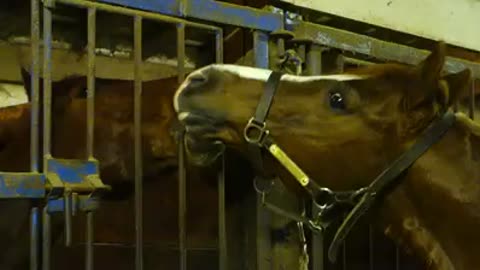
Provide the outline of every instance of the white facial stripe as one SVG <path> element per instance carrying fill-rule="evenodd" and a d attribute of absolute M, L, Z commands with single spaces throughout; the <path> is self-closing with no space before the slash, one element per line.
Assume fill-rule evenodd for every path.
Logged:
<path fill-rule="evenodd" d="M 189 116 L 189 112 L 181 112 L 178 116 L 178 120 L 181 121 L 182 121 L 188 117 Z"/>
<path fill-rule="evenodd" d="M 237 75 L 240 77 L 245 79 L 258 80 L 266 82 L 272 71 L 267 69 L 257 68 L 253 67 L 236 65 L 228 64 L 215 64 L 209 65 L 192 72 L 189 76 L 191 76 L 197 73 L 201 73 L 205 69 L 211 68 L 221 72 L 226 72 Z M 352 74 L 340 74 L 328 75 L 306 76 L 299 76 L 287 74 L 282 76 L 282 81 L 296 82 L 300 83 L 321 80 L 328 80 L 343 81 L 360 80 L 368 78 L 368 76 L 364 76 Z M 176 112 L 179 112 L 179 105 L 178 98 L 188 82 L 188 77 L 179 87 L 174 96 L 173 104 Z"/>
<path fill-rule="evenodd" d="M 242 78 L 255 80 L 266 81 L 271 74 L 271 70 L 252 67 L 227 64 L 223 64 L 219 65 L 213 65 L 213 68 L 219 71 L 229 72 L 230 73 L 235 74 Z M 326 75 L 304 76 L 299 76 L 286 74 L 282 77 L 281 81 L 298 82 L 306 82 L 320 80 L 350 81 L 351 80 L 360 80 L 368 78 L 368 76 L 364 76 L 352 74 L 342 74 Z"/>

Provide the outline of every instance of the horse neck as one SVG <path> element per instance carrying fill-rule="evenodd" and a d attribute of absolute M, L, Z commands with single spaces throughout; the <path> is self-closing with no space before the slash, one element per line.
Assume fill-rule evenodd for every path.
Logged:
<path fill-rule="evenodd" d="M 413 248 L 415 252 L 429 264 L 429 269 L 443 270 L 448 269 L 462 270 L 467 269 L 479 269 L 477 256 L 480 252 L 480 236 L 477 232 L 480 222 L 480 159 L 475 159 L 474 153 L 480 154 L 480 139 L 472 134 L 458 122 L 444 137 L 440 142 L 435 145 L 416 162 L 410 169 L 400 185 L 386 197 L 385 201 L 380 210 L 385 233 L 395 239 L 400 243 Z"/>

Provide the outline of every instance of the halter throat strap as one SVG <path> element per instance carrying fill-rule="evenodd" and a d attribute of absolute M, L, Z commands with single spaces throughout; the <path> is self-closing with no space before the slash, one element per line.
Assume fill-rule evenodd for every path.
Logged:
<path fill-rule="evenodd" d="M 404 153 L 380 174 L 376 178 L 367 188 L 360 200 L 349 213 L 338 229 L 329 247 L 328 256 L 331 261 L 335 261 L 338 253 L 338 250 L 348 234 L 357 222 L 373 205 L 378 196 L 382 194 L 388 187 L 399 181 L 402 177 L 398 177 L 404 172 L 433 145 L 440 140 L 455 122 L 455 114 L 451 112 L 445 112 L 443 116 L 435 121 L 429 126 L 418 140 Z"/>

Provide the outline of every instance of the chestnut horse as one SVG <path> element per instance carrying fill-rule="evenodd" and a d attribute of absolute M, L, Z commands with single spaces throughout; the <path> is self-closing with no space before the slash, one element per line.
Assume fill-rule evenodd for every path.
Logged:
<path fill-rule="evenodd" d="M 96 214 L 95 241 L 112 245 L 99 249 L 114 257 L 110 259 L 95 257 L 96 265 L 101 264 L 106 260 L 110 262 L 119 255 L 119 250 L 129 250 L 130 255 L 135 253 L 133 248 L 115 249 L 115 245 L 131 246 L 134 242 L 133 203 L 134 164 L 133 159 L 133 82 L 129 81 L 96 79 L 94 156 L 99 160 L 101 178 L 104 183 L 112 186 L 112 191 L 105 196 L 102 205 Z M 177 185 L 177 146 L 171 134 L 171 129 L 175 116 L 171 102 L 175 90 L 178 86 L 176 77 L 143 82 L 142 137 L 142 153 L 144 177 L 144 207 L 145 241 L 146 245 L 162 243 L 162 248 L 177 245 L 178 226 L 177 221 Z M 55 158 L 85 158 L 86 140 L 86 101 L 85 97 L 86 77 L 70 77 L 52 84 L 52 153 Z M 216 168 L 208 169 L 188 168 L 192 173 L 188 180 L 188 205 L 187 220 L 196 226 L 187 227 L 189 247 L 194 248 L 216 245 L 216 231 L 217 221 L 216 212 L 211 210 L 217 208 L 216 181 Z M 29 171 L 30 103 L 0 109 L 0 171 Z M 2 215 L 8 215 L 9 219 L 4 219 L 0 222 L 1 248 L 1 269 L 23 269 L 27 268 L 29 255 L 28 213 L 32 205 L 28 200 L 1 201 Z M 59 241 L 54 249 L 52 263 L 61 268 L 66 265 L 71 266 L 74 251 L 78 253 L 79 249 L 64 249 Z M 246 189 L 245 181 L 235 181 L 236 186 L 227 185 L 227 202 L 229 206 L 243 195 L 241 191 Z M 52 219 L 53 240 L 59 239 L 63 231 L 63 220 L 60 216 Z M 75 222 L 74 227 L 74 241 L 83 242 L 84 237 L 76 238 L 84 232 L 83 222 Z M 118 260 L 118 269 L 131 269 L 134 261 L 131 256 L 122 256 L 126 261 Z M 241 173 L 233 167 L 226 172 L 230 175 L 249 178 L 248 172 Z M 178 261 L 167 255 L 161 262 L 153 261 L 162 265 L 174 264 Z M 30 94 L 29 74 L 23 71 L 27 93 Z M 82 269 L 83 252 L 80 251 L 78 267 Z M 208 262 L 199 261 L 200 265 L 208 266 Z M 54 256 L 59 253 L 72 256 Z M 202 181 L 205 177 L 209 181 Z"/>
<path fill-rule="evenodd" d="M 449 129 L 405 170 L 394 178 L 398 181 L 387 190 L 382 190 L 369 214 L 374 223 L 387 235 L 425 260 L 429 269 L 448 269 L 463 270 L 480 268 L 480 235 L 477 231 L 480 225 L 480 126 L 461 113 L 451 114 L 451 108 L 465 92 L 470 82 L 469 70 L 441 77 L 445 59 L 445 45 L 441 41 L 438 46 L 426 59 L 416 66 L 393 64 L 379 64 L 346 71 L 341 74 L 301 77 L 285 75 L 281 78 L 266 122 L 270 138 L 314 181 L 303 182 L 307 187 L 319 185 L 337 191 L 357 189 L 368 185 L 427 132 L 443 116 L 452 121 Z M 174 99 L 174 105 L 179 119 L 187 129 L 187 154 L 200 165 L 212 162 L 223 148 L 220 142 L 254 162 L 243 134 L 244 127 L 254 114 L 272 71 L 235 65 L 211 65 L 192 72 L 178 89 Z M 303 195 L 308 194 L 290 173 L 272 155 L 264 154 L 264 172 L 276 174 L 293 190 Z"/>

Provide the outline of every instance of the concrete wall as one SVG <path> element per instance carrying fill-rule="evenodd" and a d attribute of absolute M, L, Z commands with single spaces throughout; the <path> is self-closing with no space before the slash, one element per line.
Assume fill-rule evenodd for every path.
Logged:
<path fill-rule="evenodd" d="M 474 0 L 357 0 L 338 0 L 334 1 L 328 0 L 279 0 L 281 1 L 312 10 L 315 10 L 375 25 L 423 37 L 428 39 L 437 40 L 442 39 L 450 44 L 478 51 L 480 51 L 480 36 L 478 33 L 478 28 L 480 24 L 480 0 Z"/>

